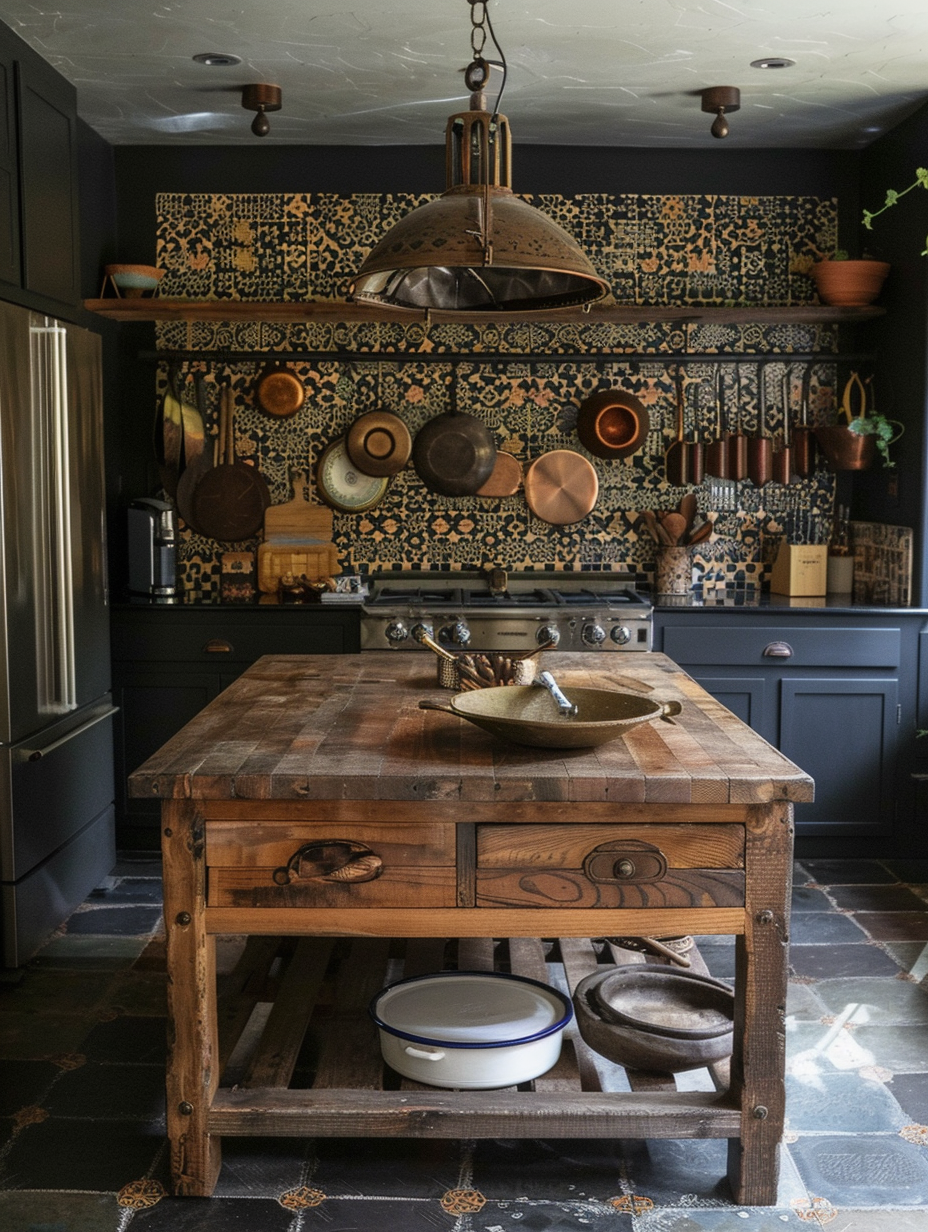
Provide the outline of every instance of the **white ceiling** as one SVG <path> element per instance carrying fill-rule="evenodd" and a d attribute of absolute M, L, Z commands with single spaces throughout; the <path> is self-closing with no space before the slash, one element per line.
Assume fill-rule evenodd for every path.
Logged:
<path fill-rule="evenodd" d="M 700 111 L 700 89 L 729 84 L 741 89 L 741 110 L 731 117 L 727 147 L 859 147 L 869 143 L 928 99 L 928 0 L 487 0 L 487 10 L 510 69 L 501 110 L 509 117 L 515 143 L 699 148 L 722 145 L 708 134 L 712 118 Z M 111 144 L 440 144 L 447 115 L 467 106 L 462 70 L 470 62 L 470 0 L 0 0 L 0 17 L 77 87 L 80 116 Z M 258 139 L 249 131 L 253 114 L 241 108 L 241 86 L 254 82 L 276 83 L 283 91 L 283 109 L 271 117 L 271 134 Z M 243 62 L 235 67 L 206 67 L 192 61 L 199 52 L 234 52 Z M 748 66 L 763 56 L 789 57 L 793 68 L 762 71 Z"/>

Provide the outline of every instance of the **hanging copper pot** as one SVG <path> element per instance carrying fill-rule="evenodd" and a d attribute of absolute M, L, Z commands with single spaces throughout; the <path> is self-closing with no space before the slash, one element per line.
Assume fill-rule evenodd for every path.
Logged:
<path fill-rule="evenodd" d="M 616 390 L 600 390 L 586 398 L 579 407 L 576 430 L 579 440 L 590 453 L 597 457 L 608 459 L 622 458 L 631 455 L 640 448 L 649 431 L 650 423 L 647 410 L 637 397 L 627 392 Z"/>

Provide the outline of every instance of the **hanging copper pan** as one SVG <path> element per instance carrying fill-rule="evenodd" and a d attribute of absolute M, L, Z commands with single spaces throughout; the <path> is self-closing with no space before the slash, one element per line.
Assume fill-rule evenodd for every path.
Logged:
<path fill-rule="evenodd" d="M 526 502 L 534 515 L 551 524 L 571 524 L 586 518 L 595 506 L 598 493 L 598 476 L 592 464 L 580 454 L 569 450 L 555 450 L 539 456 L 527 469 L 524 482 Z"/>
<path fill-rule="evenodd" d="M 350 427 L 346 439 L 347 453 L 355 467 L 364 474 L 377 477 L 392 476 L 404 468 L 409 460 L 412 448 L 412 439 L 406 424 L 397 415 L 381 410 L 376 410 L 360 415 Z"/>
<path fill-rule="evenodd" d="M 496 458 L 493 469 L 488 479 L 477 491 L 476 495 L 482 497 L 495 497 L 499 498 L 514 495 L 522 484 L 523 473 L 521 464 L 513 454 L 503 451 L 497 451 Z"/>
<path fill-rule="evenodd" d="M 606 459 L 623 458 L 636 452 L 645 440 L 650 426 L 648 412 L 638 398 L 629 393 L 612 389 L 597 391 L 584 400 L 579 407 L 576 431 L 581 444 L 594 456 Z"/>
<path fill-rule="evenodd" d="M 288 368 L 271 365 L 259 376 L 255 390 L 257 404 L 266 413 L 276 418 L 288 418 L 296 414 L 302 407 L 306 397 L 306 390 L 298 378 Z"/>

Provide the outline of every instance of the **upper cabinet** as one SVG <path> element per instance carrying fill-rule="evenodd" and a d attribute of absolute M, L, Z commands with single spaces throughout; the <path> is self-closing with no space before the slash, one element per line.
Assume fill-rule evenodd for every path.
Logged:
<path fill-rule="evenodd" d="M 77 305 L 80 295 L 77 122 L 76 92 L 73 86 L 7 28 L 0 25 L 0 283 L 61 303 Z"/>

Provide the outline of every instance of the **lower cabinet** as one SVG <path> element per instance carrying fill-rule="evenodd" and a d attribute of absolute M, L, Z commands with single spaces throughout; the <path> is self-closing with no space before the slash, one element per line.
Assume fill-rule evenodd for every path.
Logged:
<path fill-rule="evenodd" d="M 839 845 L 812 844 L 812 854 L 905 854 L 914 835 L 915 813 L 911 772 L 914 752 L 918 638 L 924 617 L 848 615 L 836 618 L 826 611 L 804 614 L 763 611 L 724 613 L 707 611 L 656 613 L 655 648 L 663 650 L 716 698 L 815 779 L 815 802 L 795 806 L 798 839 L 842 839 Z M 863 841 L 855 848 L 847 845 L 855 837 Z"/>
<path fill-rule="evenodd" d="M 116 816 L 118 844 L 125 848 L 156 849 L 159 845 L 160 802 L 128 798 L 127 777 L 263 654 L 329 654 L 358 652 L 360 646 L 357 611 L 326 608 L 201 608 L 125 606 L 112 609 L 113 703 L 119 708 L 115 723 Z"/>

